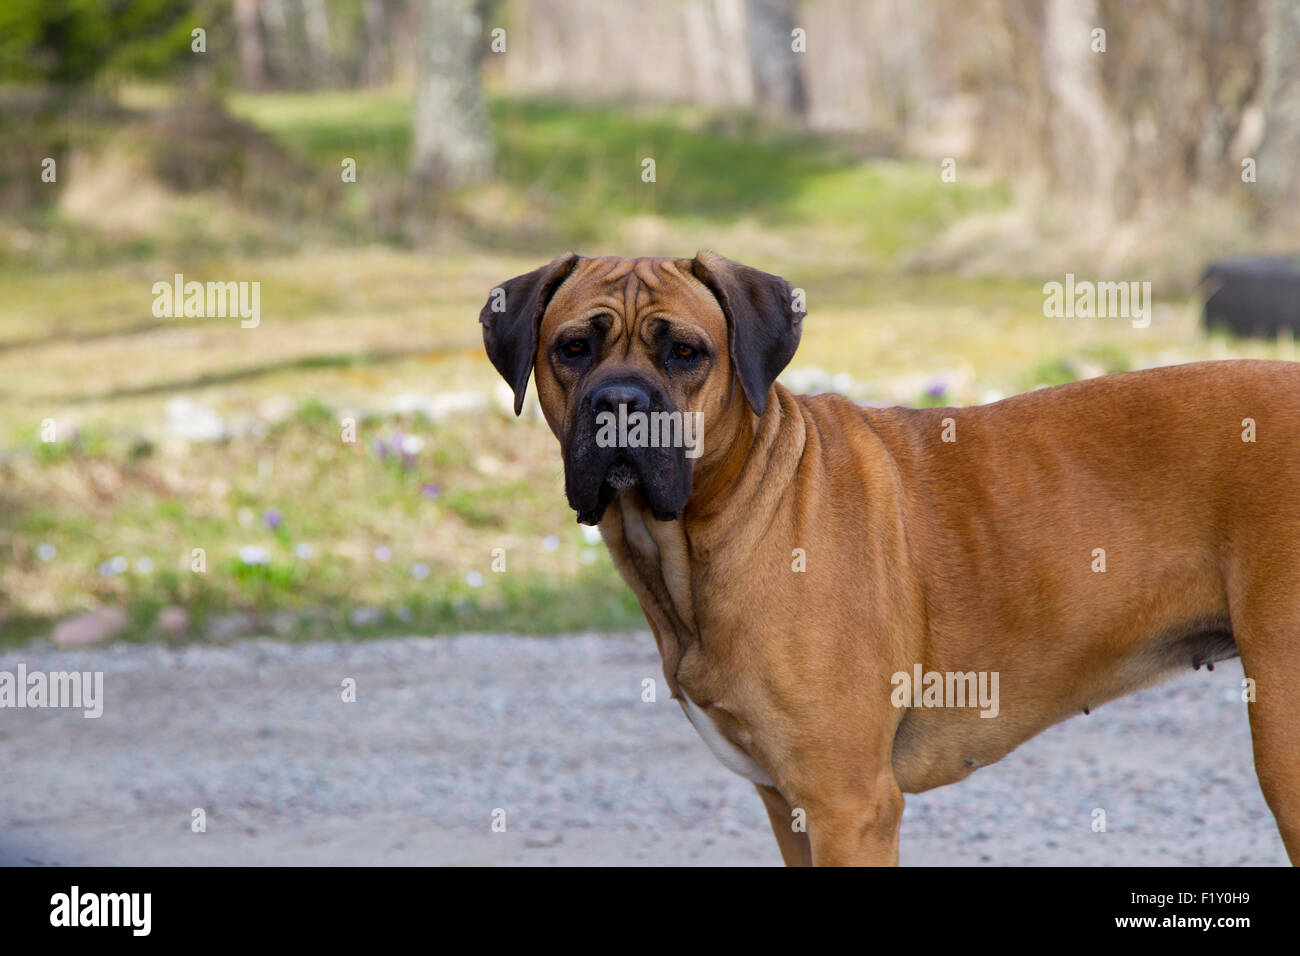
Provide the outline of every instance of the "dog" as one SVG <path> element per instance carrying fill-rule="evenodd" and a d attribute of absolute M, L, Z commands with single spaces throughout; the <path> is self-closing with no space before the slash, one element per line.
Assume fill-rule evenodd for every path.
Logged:
<path fill-rule="evenodd" d="M 564 256 L 494 288 L 480 315 L 487 356 L 513 390 L 518 415 L 531 377 L 563 458 L 566 495 L 580 522 L 597 525 L 616 567 L 645 610 L 674 699 L 721 762 L 756 785 L 787 865 L 896 865 L 903 796 L 959 781 L 1053 724 L 1188 668 L 1241 656 L 1258 779 L 1293 864 L 1300 861 L 1300 413 L 1300 364 L 1264 361 L 1207 362 L 1118 374 L 1039 390 L 975 408 L 866 408 L 835 394 L 796 397 L 775 380 L 796 352 L 804 317 L 800 295 L 784 279 L 703 251 L 691 259 Z M 612 423 L 638 415 L 651 421 L 696 416 L 698 443 L 633 441 Z"/>

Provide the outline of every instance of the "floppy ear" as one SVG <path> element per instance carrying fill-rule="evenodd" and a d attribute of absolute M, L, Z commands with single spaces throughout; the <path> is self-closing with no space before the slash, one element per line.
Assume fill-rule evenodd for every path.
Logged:
<path fill-rule="evenodd" d="M 765 410 L 768 391 L 776 378 L 794 355 L 801 337 L 803 313 L 794 311 L 791 285 L 784 279 L 726 259 L 711 252 L 701 251 L 692 261 L 692 271 L 715 295 L 727 320 L 731 363 L 753 412 L 761 416 Z"/>
<path fill-rule="evenodd" d="M 529 378 L 533 368 L 541 319 L 554 292 L 571 272 L 579 257 L 573 253 L 567 253 L 539 269 L 510 279 L 493 289 L 479 316 L 486 350 L 491 362 L 515 392 L 514 409 L 517 416 L 521 412 Z"/>

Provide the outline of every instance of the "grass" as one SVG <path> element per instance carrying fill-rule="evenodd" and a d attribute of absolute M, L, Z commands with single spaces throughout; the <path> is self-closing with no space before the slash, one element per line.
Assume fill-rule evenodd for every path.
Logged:
<path fill-rule="evenodd" d="M 1007 202 L 1007 188 L 964 173 L 962 185 L 941 183 L 937 167 L 859 155 L 853 143 L 765 127 L 751 118 L 678 110 L 582 109 L 545 102 L 493 100 L 491 110 L 500 177 L 458 194 L 430 249 L 408 249 L 375 214 L 399 196 L 410 148 L 406 97 L 384 92 L 236 96 L 230 109 L 285 152 L 281 169 L 314 171 L 304 185 L 291 178 L 258 188 L 304 193 L 302 218 L 290 220 L 222 187 L 153 193 L 158 214 L 137 227 L 55 205 L 0 222 L 0 643 L 28 640 L 67 614 L 108 602 L 129 610 L 128 639 L 153 638 L 158 609 L 174 604 L 190 612 L 192 636 L 235 614 L 284 637 L 482 630 L 554 631 L 641 627 L 641 614 L 599 544 L 582 535 L 566 505 L 555 440 L 537 416 L 510 416 L 482 347 L 476 315 L 491 287 L 561 251 L 686 254 L 705 246 L 783 274 L 806 290 L 810 314 L 789 380 L 842 383 L 859 399 L 886 402 L 971 402 L 1101 371 L 1209 356 L 1282 354 L 1276 345 L 1205 337 L 1187 300 L 1166 300 L 1150 330 L 1134 330 L 1123 320 L 1045 320 L 1038 282 L 908 273 L 906 259 L 961 218 Z M 149 288 L 176 271 L 190 278 L 261 281 L 263 323 L 255 330 L 228 319 L 154 319 Z M 177 396 L 212 410 L 229 429 L 223 441 L 192 441 L 176 434 Z M 343 156 L 358 160 L 356 186 L 331 185 Z M 400 433 L 420 439 L 407 455 L 376 452 Z M 134 126 L 133 151 L 166 150 Z M 656 160 L 656 183 L 641 181 L 643 158 Z M 152 91 L 133 100 L 157 108 L 166 98 Z M 41 440 L 50 420 L 57 440 Z"/>

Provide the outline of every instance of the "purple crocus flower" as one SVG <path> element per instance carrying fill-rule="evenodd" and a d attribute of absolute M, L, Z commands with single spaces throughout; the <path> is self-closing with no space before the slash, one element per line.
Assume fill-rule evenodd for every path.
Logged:
<path fill-rule="evenodd" d="M 402 455 L 403 465 L 408 469 L 413 468 L 417 463 L 419 454 L 424 446 L 424 441 L 419 436 L 403 436 L 398 447 Z"/>
<path fill-rule="evenodd" d="M 938 399 L 943 397 L 946 393 L 946 384 L 941 380 L 934 380 L 927 389 L 926 394 L 931 398 Z"/>
<path fill-rule="evenodd" d="M 279 528 L 283 522 L 282 512 L 279 509 L 273 508 L 266 511 L 263 516 L 263 520 L 267 527 L 273 531 Z"/>
<path fill-rule="evenodd" d="M 440 496 L 442 490 L 440 485 L 432 483 L 423 483 L 421 491 L 422 497 L 432 500 Z"/>

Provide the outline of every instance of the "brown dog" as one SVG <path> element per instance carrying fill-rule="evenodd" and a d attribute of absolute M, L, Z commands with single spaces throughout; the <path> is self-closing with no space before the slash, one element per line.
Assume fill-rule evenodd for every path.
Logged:
<path fill-rule="evenodd" d="M 488 356 L 513 388 L 518 413 L 533 369 L 543 411 L 563 450 L 567 498 L 582 522 L 595 523 L 655 634 L 673 696 L 723 763 L 756 783 L 786 863 L 896 864 L 903 795 L 958 781 L 1053 724 L 1186 668 L 1241 655 L 1258 776 L 1293 863 L 1300 857 L 1300 365 L 1257 361 L 1205 363 L 1116 375 L 1029 393 L 987 406 L 920 410 L 863 408 L 836 394 L 796 397 L 774 381 L 797 349 L 802 316 L 785 280 L 704 252 L 693 259 L 583 258 L 568 254 L 493 291 L 480 317 Z M 663 426 L 660 447 L 609 425 L 635 412 Z M 696 445 L 668 426 L 683 412 L 696 416 Z"/>

